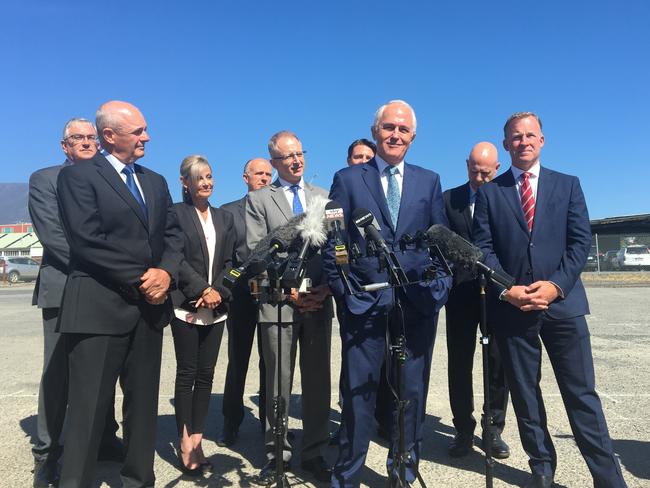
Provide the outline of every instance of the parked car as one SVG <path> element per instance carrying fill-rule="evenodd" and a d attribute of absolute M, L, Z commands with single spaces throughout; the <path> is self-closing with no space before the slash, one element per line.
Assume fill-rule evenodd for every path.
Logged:
<path fill-rule="evenodd" d="M 8 257 L 6 256 L 3 258 L 6 263 L 6 270 L 7 278 L 10 283 L 15 283 L 20 280 L 27 281 L 36 279 L 37 277 L 40 265 L 37 261 L 28 257 Z"/>
<path fill-rule="evenodd" d="M 596 253 L 596 249 L 593 245 L 588 255 L 586 263 L 584 269 L 586 271 L 592 271 L 598 269 L 598 260 L 600 260 L 600 265 L 602 269 L 602 262 L 603 264 L 604 255 L 602 252 Z"/>
<path fill-rule="evenodd" d="M 650 270 L 650 249 L 645 245 L 629 245 L 631 246 L 624 247 L 620 249 L 617 255 L 617 259 L 619 268 L 625 270 L 649 268 Z"/>
<path fill-rule="evenodd" d="M 618 266 L 618 262 L 617 255 L 620 250 L 611 250 L 606 252 L 601 263 L 601 269 L 607 270 L 611 271 L 619 269 Z"/>

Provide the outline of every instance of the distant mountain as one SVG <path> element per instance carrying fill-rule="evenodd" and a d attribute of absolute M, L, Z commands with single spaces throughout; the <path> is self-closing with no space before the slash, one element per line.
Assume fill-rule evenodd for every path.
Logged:
<path fill-rule="evenodd" d="M 28 183 L 0 183 L 0 224 L 9 224 L 23 222 L 30 222 L 28 210 Z"/>

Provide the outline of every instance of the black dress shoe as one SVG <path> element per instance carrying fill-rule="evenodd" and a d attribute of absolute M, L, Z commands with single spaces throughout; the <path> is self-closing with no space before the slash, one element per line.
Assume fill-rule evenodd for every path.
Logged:
<path fill-rule="evenodd" d="M 493 432 L 491 438 L 491 453 L 493 458 L 500 459 L 507 459 L 510 455 L 510 450 L 508 445 L 502 439 L 500 433 L 496 432 Z M 484 430 L 482 438 L 482 447 L 485 452 L 485 445 L 488 435 Z"/>
<path fill-rule="evenodd" d="M 467 433 L 457 432 L 453 439 L 448 446 L 448 454 L 452 457 L 463 457 L 469 454 L 473 447 L 473 433 Z"/>
<path fill-rule="evenodd" d="M 33 488 L 47 488 L 55 486 L 58 482 L 57 463 L 56 461 L 49 461 L 44 460 L 35 462 L 33 473 L 34 473 Z"/>
<path fill-rule="evenodd" d="M 258 476 L 253 480 L 255 484 L 262 485 L 268 485 L 272 484 L 275 480 L 276 474 L 276 459 L 270 459 L 264 466 L 261 470 Z M 291 469 L 290 462 L 284 460 L 283 465 L 283 470 L 285 473 Z"/>
<path fill-rule="evenodd" d="M 238 428 L 233 426 L 229 423 L 225 423 L 221 434 L 215 443 L 220 447 L 228 447 L 232 446 L 236 442 L 238 435 Z"/>
<path fill-rule="evenodd" d="M 124 460 L 124 446 L 122 442 L 117 437 L 113 437 L 113 438 L 107 441 L 102 441 L 98 453 L 97 460 L 101 462 L 111 462 L 122 463 Z"/>
<path fill-rule="evenodd" d="M 331 480 L 331 469 L 328 465 L 325 460 L 322 456 L 318 456 L 301 462 L 301 466 L 302 470 L 309 472 L 315 479 L 322 482 L 326 482 Z"/>
<path fill-rule="evenodd" d="M 553 476 L 542 475 L 538 474 L 533 474 L 527 484 L 523 485 L 523 488 L 551 488 L 553 485 Z"/>
<path fill-rule="evenodd" d="M 182 452 L 179 446 L 177 450 L 177 455 L 179 463 L 179 468 L 183 474 L 193 477 L 198 477 L 203 475 L 202 465 L 199 464 L 196 468 L 190 468 L 184 464 L 182 457 Z"/>

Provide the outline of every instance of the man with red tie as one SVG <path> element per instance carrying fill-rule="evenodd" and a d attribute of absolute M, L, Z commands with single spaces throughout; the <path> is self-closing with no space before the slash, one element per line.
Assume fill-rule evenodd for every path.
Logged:
<path fill-rule="evenodd" d="M 475 244 L 485 253 L 485 265 L 512 275 L 517 283 L 509 290 L 494 286 L 488 314 L 489 326 L 497 341 L 518 424 L 523 447 L 528 455 L 532 475 L 525 488 L 551 488 L 558 459 L 548 429 L 545 409 L 539 384 L 541 367 L 541 339 L 549 356 L 576 442 L 589 468 L 596 488 L 620 488 L 626 486 L 613 451 L 600 400 L 595 389 L 595 376 L 588 329 L 585 315 L 589 313 L 587 298 L 580 278 L 591 244 L 591 230 L 585 200 L 578 178 L 540 166 L 540 154 L 545 141 L 539 116 L 531 112 L 513 113 L 504 126 L 504 148 L 511 154 L 511 169 L 477 190 L 473 231 Z"/>

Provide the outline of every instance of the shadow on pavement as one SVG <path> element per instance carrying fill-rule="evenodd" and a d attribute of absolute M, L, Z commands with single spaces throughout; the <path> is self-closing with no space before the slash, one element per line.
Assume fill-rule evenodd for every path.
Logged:
<path fill-rule="evenodd" d="M 615 453 L 618 454 L 620 461 L 631 474 L 640 479 L 650 479 L 650 442 L 646 441 L 630 440 L 612 440 Z"/>

